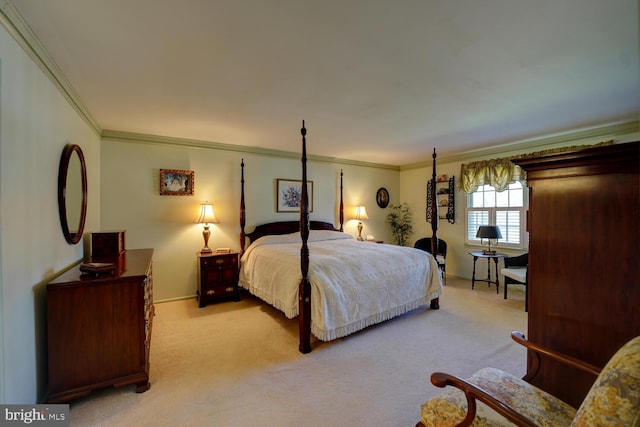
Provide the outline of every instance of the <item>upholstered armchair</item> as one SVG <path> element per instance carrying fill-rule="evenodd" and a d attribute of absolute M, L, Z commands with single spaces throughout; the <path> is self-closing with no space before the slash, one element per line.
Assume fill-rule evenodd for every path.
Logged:
<path fill-rule="evenodd" d="M 530 374 L 521 379 L 495 368 L 483 368 L 466 380 L 444 373 L 433 373 L 430 382 L 439 387 L 453 386 L 441 394 L 422 405 L 422 417 L 417 427 L 473 426 L 477 427 L 500 426 L 547 426 L 551 427 L 606 426 L 640 426 L 640 336 L 633 339 L 620 348 L 602 370 L 574 358 L 545 349 L 527 341 L 520 332 L 512 332 L 512 339 L 531 350 L 534 368 Z M 541 354 L 598 376 L 581 405 L 577 410 L 559 399 L 528 383 L 540 365 Z"/>
<path fill-rule="evenodd" d="M 508 287 L 509 284 L 519 284 L 525 286 L 525 311 L 528 311 L 528 253 L 526 253 L 521 255 L 512 257 L 504 257 L 504 263 L 505 267 L 500 271 L 504 277 L 504 299 L 507 299 Z"/>

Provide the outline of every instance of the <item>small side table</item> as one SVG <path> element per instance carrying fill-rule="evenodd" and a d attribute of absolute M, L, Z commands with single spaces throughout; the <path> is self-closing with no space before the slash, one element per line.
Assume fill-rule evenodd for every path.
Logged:
<path fill-rule="evenodd" d="M 502 258 L 507 257 L 507 254 L 502 253 L 486 254 L 481 251 L 474 251 L 469 253 L 473 258 L 472 287 L 473 290 L 476 281 L 481 282 L 487 282 L 489 287 L 492 283 L 496 283 L 496 292 L 499 293 L 499 286 L 498 263 L 499 259 Z M 475 279 L 476 269 L 476 262 L 478 258 L 487 258 L 487 279 Z M 492 258 L 495 264 L 495 281 L 491 281 L 491 273 L 490 268 Z"/>
<path fill-rule="evenodd" d="M 239 268 L 238 264 L 239 256 L 238 252 L 220 253 L 212 253 L 204 254 L 197 252 L 196 254 L 198 262 L 197 266 L 198 280 L 198 288 L 197 295 L 200 309 L 207 304 L 226 299 L 240 300 L 240 293 L 238 285 Z"/>

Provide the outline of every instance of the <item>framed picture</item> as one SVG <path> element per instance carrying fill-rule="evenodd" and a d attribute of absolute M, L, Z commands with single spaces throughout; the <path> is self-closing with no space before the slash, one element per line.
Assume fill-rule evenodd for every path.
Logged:
<path fill-rule="evenodd" d="M 160 195 L 173 195 L 180 196 L 184 195 L 189 196 L 194 194 L 194 171 L 167 169 L 160 169 Z"/>
<path fill-rule="evenodd" d="M 277 179 L 276 200 L 276 207 L 277 212 L 299 212 L 302 193 L 302 180 Z M 313 212 L 313 181 L 308 181 L 308 190 L 309 212 Z"/>
<path fill-rule="evenodd" d="M 376 201 L 378 206 L 383 209 L 387 207 L 389 203 L 389 194 L 387 189 L 383 187 L 382 187 L 377 190 L 376 197 Z"/>

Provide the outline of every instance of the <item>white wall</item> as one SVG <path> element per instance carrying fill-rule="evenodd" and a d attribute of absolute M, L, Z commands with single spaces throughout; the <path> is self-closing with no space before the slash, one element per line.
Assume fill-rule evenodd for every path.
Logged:
<path fill-rule="evenodd" d="M 298 155 L 290 158 L 224 150 L 154 143 L 134 143 L 109 139 L 102 142 L 101 158 L 102 176 L 101 226 L 103 230 L 126 230 L 126 245 L 128 249 L 149 247 L 154 248 L 154 298 L 156 302 L 195 296 L 196 290 L 196 254 L 203 246 L 202 225 L 193 223 L 199 212 L 200 203 L 212 202 L 219 222 L 211 226 L 210 248 L 229 247 L 240 251 L 240 226 L 239 219 L 241 162 L 244 157 L 245 172 L 246 232 L 252 231 L 255 225 L 272 221 L 299 220 L 299 213 L 276 213 L 275 192 L 277 179 L 301 179 L 301 163 Z M 389 190 L 392 203 L 399 201 L 399 175 L 397 170 L 310 160 L 308 164 L 308 179 L 313 182 L 313 211 L 309 217 L 313 220 L 328 221 L 339 227 L 339 201 L 340 169 L 344 170 L 345 231 L 357 236 L 356 221 L 350 220 L 356 204 L 365 203 L 370 219 L 365 221 L 363 234 L 390 241 L 390 230 L 384 221 L 386 211 L 378 208 L 375 202 L 376 190 L 383 185 Z M 191 170 L 195 172 L 194 196 L 159 196 L 159 169 Z M 299 148 L 300 141 L 292 141 L 292 151 Z M 310 134 L 307 141 L 311 152 L 313 142 Z"/>
<path fill-rule="evenodd" d="M 5 30 L 0 26 L 0 331 L 0 403 L 34 403 L 42 396 L 46 383 L 46 360 L 45 285 L 54 275 L 83 257 L 83 244 L 69 245 L 64 239 L 59 221 L 57 199 L 57 181 L 59 158 L 66 143 L 78 144 L 83 150 L 87 164 L 89 197 L 86 230 L 97 229 L 99 222 L 100 167 L 99 160 L 99 136 L 76 112 L 43 72 Z"/>

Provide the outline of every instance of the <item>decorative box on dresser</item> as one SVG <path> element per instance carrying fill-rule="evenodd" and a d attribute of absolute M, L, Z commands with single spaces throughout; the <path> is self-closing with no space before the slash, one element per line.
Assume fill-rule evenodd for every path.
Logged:
<path fill-rule="evenodd" d="M 526 172 L 529 191 L 528 225 L 529 237 L 529 283 L 528 340 L 602 367 L 618 348 L 633 337 L 640 335 L 640 272 L 638 260 L 640 252 L 640 215 L 639 142 L 633 142 L 515 160 Z M 550 360 L 544 360 L 540 371 L 532 382 L 577 408 L 594 381 L 592 377 Z"/>
<path fill-rule="evenodd" d="M 228 299 L 232 299 L 236 301 L 240 300 L 240 293 L 238 285 L 239 275 L 239 253 L 231 251 L 226 253 L 203 253 L 197 252 L 198 289 L 197 294 L 200 308 L 204 307 L 206 304 Z"/>
<path fill-rule="evenodd" d="M 109 231 L 95 232 L 91 233 L 91 251 L 92 257 L 105 257 L 120 256 L 126 251 L 125 246 L 126 248 L 125 236 L 126 230 L 121 230 L 119 231 Z"/>
<path fill-rule="evenodd" d="M 128 250 L 118 257 L 91 258 L 85 262 L 114 263 L 114 272 L 96 275 L 82 273 L 78 265 L 47 284 L 48 378 L 47 402 L 52 403 L 68 402 L 99 388 L 114 386 L 136 385 L 136 392 L 143 392 L 149 389 L 149 358 L 152 323 L 154 313 L 153 296 L 152 263 L 153 249 Z"/>

